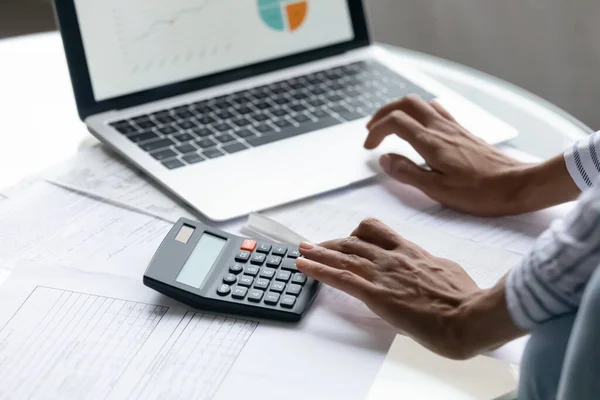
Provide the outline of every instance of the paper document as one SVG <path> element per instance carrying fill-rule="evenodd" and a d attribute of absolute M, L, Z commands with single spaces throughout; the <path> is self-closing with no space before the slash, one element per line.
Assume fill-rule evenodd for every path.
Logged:
<path fill-rule="evenodd" d="M 395 339 L 379 374 L 366 400 L 408 399 L 417 400 L 442 399 L 447 400 L 491 400 L 503 398 L 512 400 L 517 397 L 506 396 L 516 390 L 518 379 L 514 369 L 510 364 L 484 356 L 479 356 L 467 361 L 454 361 L 436 355 L 418 344 L 409 338 L 399 335 Z"/>
<path fill-rule="evenodd" d="M 179 218 L 184 217 L 192 219 L 196 218 L 188 208 L 175 201 L 164 192 L 159 189 L 144 175 L 114 155 L 107 152 L 102 146 L 98 145 L 81 152 L 65 163 L 49 171 L 45 178 L 49 181 L 64 187 L 99 197 L 132 209 L 165 219 L 170 222 L 176 222 Z"/>
<path fill-rule="evenodd" d="M 392 217 L 385 220 L 388 225 L 405 238 L 417 244 L 436 256 L 446 258 L 456 262 L 462 266 L 480 287 L 491 287 L 522 259 L 520 255 L 499 248 L 475 243 L 442 233 L 436 230 L 397 220 Z M 272 217 L 299 234 L 306 237 L 315 242 L 319 242 L 332 239 L 347 237 L 367 215 L 358 212 L 339 209 L 327 204 L 316 203 L 311 205 L 273 214 Z"/>
<path fill-rule="evenodd" d="M 513 217 L 495 218 L 483 218 L 471 216 L 450 210 L 433 201 L 416 189 L 391 180 L 383 178 L 376 182 L 362 185 L 354 190 L 333 193 L 318 200 L 311 200 L 301 204 L 323 203 L 341 209 L 352 210 L 366 216 L 378 218 L 385 222 L 390 219 L 409 222 L 419 226 L 428 227 L 440 232 L 482 244 L 501 248 L 525 256 L 539 235 L 548 228 L 553 220 L 563 217 L 574 208 L 574 202 L 542 211 Z"/>
<path fill-rule="evenodd" d="M 50 399 L 155 399 L 170 398 L 189 399 L 193 398 L 212 399 L 225 377 L 258 325 L 258 321 L 220 316 L 186 310 L 174 304 L 157 304 L 154 299 L 127 291 L 116 292 L 112 295 L 98 295 L 87 292 L 40 285 L 30 277 L 35 269 L 31 269 L 24 277 L 19 270 L 7 283 L 0 294 L 2 308 L 0 312 L 0 362 L 3 372 L 0 376 L 0 397 Z M 54 274 L 68 276 L 69 272 L 53 269 Z M 99 282 L 97 291 L 107 291 Z M 36 271 L 47 276 L 49 269 Z M 92 282 L 86 282 L 81 286 L 88 287 Z M 127 286 L 116 284 L 121 290 Z"/>
<path fill-rule="evenodd" d="M 381 321 L 349 321 L 323 310 L 312 309 L 300 324 L 287 324 L 194 311 L 145 287 L 139 282 L 96 273 L 87 273 L 71 269 L 23 263 L 0 290 L 0 389 L 0 397 L 48 399 L 205 399 L 228 400 L 239 397 L 252 400 L 261 400 L 273 393 L 291 400 L 340 398 L 363 400 L 381 365 L 394 336 L 393 331 Z"/>
<path fill-rule="evenodd" d="M 162 240 L 173 225 L 158 218 L 133 212 L 74 193 L 46 182 L 40 181 L 14 197 L 0 203 L 0 266 L 10 270 L 19 262 L 25 260 L 34 261 L 42 264 L 66 266 L 83 270 L 107 273 L 139 280 Z"/>

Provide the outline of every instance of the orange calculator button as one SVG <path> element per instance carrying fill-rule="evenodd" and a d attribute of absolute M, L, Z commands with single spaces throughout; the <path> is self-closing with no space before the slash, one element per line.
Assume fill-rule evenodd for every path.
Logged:
<path fill-rule="evenodd" d="M 257 244 L 256 241 L 252 240 L 245 240 L 242 245 L 241 248 L 241 250 L 243 250 L 251 252 L 255 249 Z"/>

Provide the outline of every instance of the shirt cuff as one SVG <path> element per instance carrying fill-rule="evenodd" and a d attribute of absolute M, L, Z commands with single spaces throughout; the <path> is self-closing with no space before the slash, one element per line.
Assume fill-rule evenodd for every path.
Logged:
<path fill-rule="evenodd" d="M 571 176 L 582 192 L 593 186 L 600 174 L 600 132 L 592 135 L 588 138 L 583 139 L 579 141 L 569 150 L 565 152 L 564 156 L 567 168 Z"/>

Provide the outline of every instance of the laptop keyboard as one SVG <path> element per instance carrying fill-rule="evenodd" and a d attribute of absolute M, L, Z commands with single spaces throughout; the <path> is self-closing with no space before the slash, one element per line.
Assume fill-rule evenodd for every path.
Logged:
<path fill-rule="evenodd" d="M 415 93 L 427 100 L 435 97 L 386 67 L 374 61 L 361 61 L 211 99 L 192 103 L 111 123 L 110 125 L 169 169 L 175 169 L 235 153 L 254 147 L 261 146 L 317 130 L 356 120 L 371 115 L 381 107 L 393 100 Z"/>

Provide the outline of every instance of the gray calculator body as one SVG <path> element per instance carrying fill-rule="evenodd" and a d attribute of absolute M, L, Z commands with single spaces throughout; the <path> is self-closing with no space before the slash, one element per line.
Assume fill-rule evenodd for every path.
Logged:
<path fill-rule="evenodd" d="M 295 261 L 299 254 L 297 247 L 239 237 L 192 220 L 180 219 L 166 236 L 150 263 L 143 277 L 144 284 L 170 297 L 199 309 L 291 322 L 299 321 L 310 306 L 318 292 L 320 284 L 297 271 Z"/>

